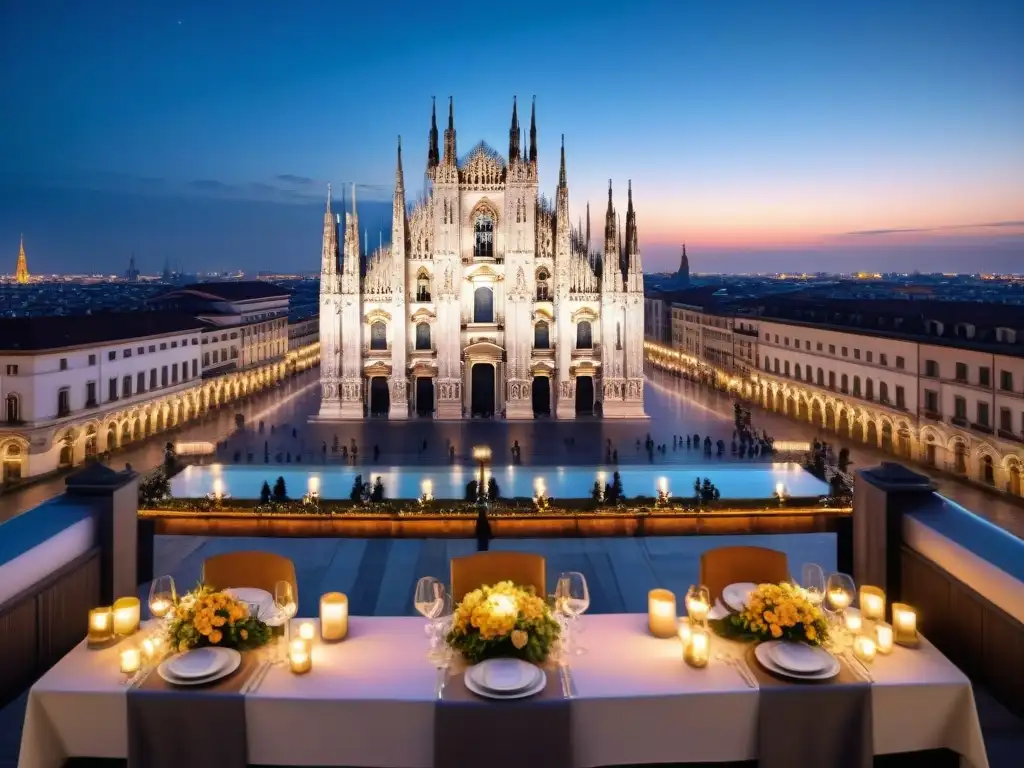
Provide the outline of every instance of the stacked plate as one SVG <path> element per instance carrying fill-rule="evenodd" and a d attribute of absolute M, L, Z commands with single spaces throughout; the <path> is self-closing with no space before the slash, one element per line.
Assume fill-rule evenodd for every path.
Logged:
<path fill-rule="evenodd" d="M 722 593 L 722 600 L 728 608 L 737 613 L 743 611 L 747 606 L 751 594 L 758 586 L 753 583 L 734 583 L 723 588 Z"/>
<path fill-rule="evenodd" d="M 256 617 L 263 621 L 270 627 L 276 627 L 284 624 L 287 618 L 276 605 L 274 597 L 268 591 L 257 588 L 241 588 L 224 589 L 224 593 L 250 606 L 250 609 L 255 608 Z"/>
<path fill-rule="evenodd" d="M 495 699 L 515 699 L 528 697 L 537 694 L 545 688 L 547 680 L 544 672 L 539 667 L 517 659 L 490 659 L 468 668 L 464 677 L 467 688 L 472 692 L 483 697 Z"/>
<path fill-rule="evenodd" d="M 838 659 L 833 656 L 822 648 L 789 641 L 775 640 L 761 643 L 754 648 L 755 655 L 760 664 L 771 672 L 793 679 L 812 680 L 828 680 L 838 674 L 840 667 Z"/>
<path fill-rule="evenodd" d="M 241 655 L 237 650 L 215 647 L 202 647 L 174 656 L 161 663 L 157 670 L 159 675 L 168 682 L 177 685 L 200 685 L 216 681 L 236 671 L 241 663 Z"/>

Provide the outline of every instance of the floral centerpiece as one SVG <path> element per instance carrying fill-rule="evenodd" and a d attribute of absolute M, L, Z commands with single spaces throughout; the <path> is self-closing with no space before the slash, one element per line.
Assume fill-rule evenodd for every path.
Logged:
<path fill-rule="evenodd" d="M 818 646 L 828 638 L 828 623 L 820 608 L 808 600 L 806 592 L 799 587 L 788 583 L 775 584 L 761 584 L 752 591 L 746 609 L 710 623 L 722 635 L 739 639 L 760 640 L 783 639 Z"/>
<path fill-rule="evenodd" d="M 267 624 L 249 613 L 249 605 L 222 592 L 205 585 L 201 585 L 182 597 L 168 618 L 167 633 L 169 649 L 181 652 L 201 646 L 215 646 L 246 650 L 264 645 L 271 638 L 271 631 Z"/>
<path fill-rule="evenodd" d="M 514 657 L 535 663 L 544 662 L 560 633 L 560 627 L 545 600 L 534 593 L 534 589 L 517 586 L 510 581 L 504 581 L 491 586 L 484 586 L 466 594 L 454 611 L 451 629 L 446 638 L 448 644 L 472 663 L 495 657 Z"/>

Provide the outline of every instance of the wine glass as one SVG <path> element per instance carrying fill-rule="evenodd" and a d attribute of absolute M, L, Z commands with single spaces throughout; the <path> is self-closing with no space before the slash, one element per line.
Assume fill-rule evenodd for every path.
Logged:
<path fill-rule="evenodd" d="M 813 563 L 806 563 L 802 566 L 799 586 L 803 588 L 806 594 L 807 599 L 813 606 L 818 606 L 822 603 L 826 589 L 826 582 L 823 570 L 820 565 Z"/>
<path fill-rule="evenodd" d="M 834 614 L 836 625 L 843 626 L 845 611 L 852 603 L 856 594 L 855 584 L 853 579 L 850 575 L 836 572 L 829 575 L 827 582 L 825 595 L 826 599 Z"/>
<path fill-rule="evenodd" d="M 154 579 L 151 584 L 148 603 L 151 615 L 154 619 L 163 619 L 169 614 L 177 601 L 176 589 L 173 578 L 169 575 L 163 575 Z"/>
<path fill-rule="evenodd" d="M 445 605 L 445 588 L 437 578 L 430 576 L 426 576 L 419 579 L 416 585 L 414 593 L 414 605 L 417 611 L 428 620 L 425 631 L 430 638 L 430 648 L 427 655 L 432 655 L 436 644 L 437 618 L 441 616 Z"/>
<path fill-rule="evenodd" d="M 709 589 L 703 585 L 691 585 L 686 595 L 685 602 L 689 623 L 693 626 L 703 626 L 707 620 L 711 609 L 711 602 Z"/>
<path fill-rule="evenodd" d="M 579 572 L 565 572 L 560 574 L 555 594 L 556 604 L 564 614 L 576 623 L 578 619 L 589 607 L 590 601 L 588 588 L 585 576 Z M 576 645 L 571 652 L 577 655 L 584 653 L 586 649 L 581 646 Z"/>
<path fill-rule="evenodd" d="M 286 632 L 285 636 L 286 642 L 290 640 L 291 634 L 291 622 L 297 611 L 297 590 L 290 581 L 280 580 L 275 583 L 274 592 L 274 596 L 275 604 L 281 614 L 285 616 L 285 624 Z"/>

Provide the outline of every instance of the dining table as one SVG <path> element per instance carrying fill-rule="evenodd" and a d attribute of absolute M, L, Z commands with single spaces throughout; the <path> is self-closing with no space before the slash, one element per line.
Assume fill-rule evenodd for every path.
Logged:
<path fill-rule="evenodd" d="M 598 614 L 579 617 L 574 644 L 584 652 L 563 657 L 564 694 L 569 704 L 573 765 L 583 768 L 623 765 L 745 761 L 758 759 L 758 722 L 762 697 L 756 675 L 750 674 L 745 644 L 713 636 L 709 664 L 700 670 L 685 664 L 679 638 L 657 639 L 648 632 L 646 614 Z M 252 684 L 243 689 L 247 758 L 250 765 L 429 768 L 434 762 L 435 716 L 450 671 L 430 657 L 424 619 L 409 617 L 352 617 L 346 639 L 335 643 L 312 641 L 312 670 L 302 675 L 291 672 L 287 663 L 270 663 L 275 651 L 262 650 L 268 659 Z M 863 681 L 870 684 L 870 736 L 875 755 L 947 749 L 957 753 L 964 768 L 987 768 L 988 762 L 970 680 L 923 636 L 916 648 L 897 647 L 862 668 Z M 83 641 L 46 673 L 29 690 L 18 768 L 59 768 L 69 757 L 128 758 L 128 696 L 134 685 L 118 669 L 119 649 L 139 638 L 128 638 L 114 646 L 94 651 Z M 815 723 L 793 722 L 793 738 Z M 492 707 L 498 719 L 505 702 Z"/>

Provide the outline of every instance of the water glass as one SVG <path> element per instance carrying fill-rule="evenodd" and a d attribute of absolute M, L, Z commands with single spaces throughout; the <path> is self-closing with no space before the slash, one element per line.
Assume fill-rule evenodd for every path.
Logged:
<path fill-rule="evenodd" d="M 156 619 L 164 619 L 170 613 L 177 601 L 175 584 L 173 578 L 168 574 L 154 579 L 151 584 L 148 603 L 151 616 Z"/>
<path fill-rule="evenodd" d="M 578 619 L 588 608 L 590 603 L 589 592 L 585 576 L 580 572 L 563 572 L 559 577 L 556 588 L 555 595 L 556 610 L 565 616 L 575 625 Z M 578 655 L 584 653 L 586 649 L 580 645 L 573 645 L 569 636 L 566 637 L 566 647 L 572 649 L 566 652 Z M 566 625 L 567 636 L 569 631 L 569 622 Z"/>
<path fill-rule="evenodd" d="M 816 606 L 822 603 L 826 589 L 826 581 L 823 570 L 820 565 L 813 563 L 806 563 L 802 566 L 801 577 L 798 585 L 805 590 L 808 602 Z"/>

